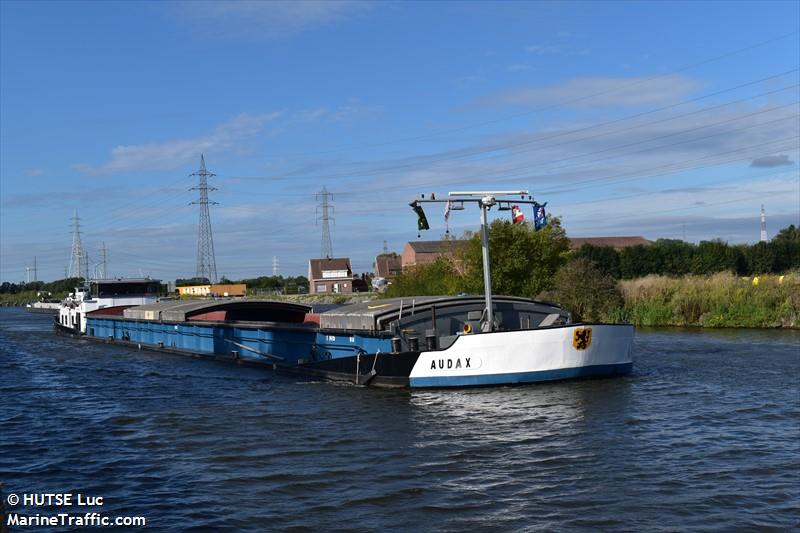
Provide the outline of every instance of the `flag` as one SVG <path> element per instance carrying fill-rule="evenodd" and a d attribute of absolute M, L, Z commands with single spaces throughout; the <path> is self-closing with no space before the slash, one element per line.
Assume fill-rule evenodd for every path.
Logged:
<path fill-rule="evenodd" d="M 534 225 L 536 230 L 542 229 L 548 223 L 546 214 L 545 209 L 547 202 L 543 204 L 534 203 Z"/>
<path fill-rule="evenodd" d="M 512 217 L 512 224 L 518 224 L 524 222 L 524 215 L 521 211 L 518 205 L 511 205 Z"/>
<path fill-rule="evenodd" d="M 421 206 L 415 201 L 409 204 L 417 215 L 418 217 L 418 230 L 429 230 L 430 228 L 425 214 Z"/>

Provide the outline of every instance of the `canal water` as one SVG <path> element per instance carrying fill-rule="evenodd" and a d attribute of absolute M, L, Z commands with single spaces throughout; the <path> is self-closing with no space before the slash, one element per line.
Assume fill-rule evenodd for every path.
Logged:
<path fill-rule="evenodd" d="M 788 530 L 800 528 L 800 331 L 639 330 L 635 342 L 635 370 L 630 377 L 474 390 L 388 391 L 312 382 L 257 369 L 54 336 L 49 317 L 0 308 L 0 481 L 8 494 L 69 493 L 103 497 L 103 506 L 92 508 L 108 516 L 145 516 L 148 529 L 159 531 L 379 530 L 436 531 L 579 531 Z M 28 515 L 84 512 L 75 508 L 8 506 L 6 510 Z M 82 530 L 78 528 L 40 528 L 41 531 Z"/>

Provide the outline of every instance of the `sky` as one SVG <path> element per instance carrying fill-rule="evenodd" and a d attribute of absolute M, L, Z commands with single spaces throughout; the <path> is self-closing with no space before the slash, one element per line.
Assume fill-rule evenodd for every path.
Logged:
<path fill-rule="evenodd" d="M 324 187 L 331 192 L 333 256 L 351 258 L 354 272 L 371 272 L 374 257 L 385 249 L 400 253 L 406 242 L 417 239 L 416 217 L 408 205 L 417 195 L 462 190 L 527 190 L 561 220 L 569 237 L 639 235 L 649 239 L 721 240 L 748 244 L 759 240 L 761 204 L 766 207 L 768 235 L 800 220 L 800 2 L 376 2 L 342 1 L 31 2 L 0 0 L 0 281 L 23 282 L 35 258 L 39 280 L 62 279 L 71 260 L 73 215 L 77 209 L 83 245 L 95 266 L 106 246 L 108 275 L 183 278 L 196 274 L 198 215 L 196 184 L 201 153 L 211 173 L 211 217 L 218 275 L 236 279 L 273 274 L 306 275 L 309 259 L 321 255 L 322 232 L 316 193 Z M 479 227 L 479 211 L 470 208 L 451 214 L 448 229 L 454 236 Z M 442 207 L 425 207 L 432 228 L 420 238 L 435 241 L 446 233 Z M 491 219 L 511 215 L 491 210 Z"/>

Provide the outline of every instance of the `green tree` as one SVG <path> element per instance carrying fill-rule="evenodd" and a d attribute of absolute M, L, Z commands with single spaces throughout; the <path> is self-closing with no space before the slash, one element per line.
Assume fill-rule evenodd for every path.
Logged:
<path fill-rule="evenodd" d="M 418 265 L 402 273 L 395 278 L 384 294 L 387 297 L 397 297 L 435 295 L 453 295 L 463 291 L 464 285 L 464 279 L 455 266 L 456 259 L 440 257 L 431 263 Z"/>
<path fill-rule="evenodd" d="M 724 271 L 737 272 L 737 255 L 735 249 L 731 247 L 725 242 L 718 239 L 708 241 L 702 241 L 697 245 L 694 255 L 692 259 L 691 272 L 697 275 L 706 275 Z"/>
<path fill-rule="evenodd" d="M 772 248 L 774 255 L 774 262 L 773 266 L 775 272 L 783 272 L 793 269 L 800 269 L 800 228 L 791 225 L 782 229 L 778 233 L 770 242 L 770 248 Z"/>
<path fill-rule="evenodd" d="M 499 294 L 532 297 L 551 287 L 553 274 L 566 262 L 569 246 L 569 242 L 558 218 L 553 217 L 546 228 L 536 231 L 531 224 L 513 224 L 504 220 L 494 220 L 489 226 L 489 241 L 492 279 L 492 293 Z M 479 294 L 484 292 L 481 239 L 479 234 L 475 234 L 469 240 L 463 250 L 463 263 L 465 268 L 466 288 L 468 292 Z"/>
<path fill-rule="evenodd" d="M 746 248 L 745 253 L 745 258 L 748 274 L 755 275 L 774 272 L 775 256 L 774 250 L 765 242 L 759 242 Z"/>
<path fill-rule="evenodd" d="M 610 246 L 598 246 L 587 243 L 573 253 L 575 258 L 585 258 L 594 263 L 596 267 L 613 277 L 617 279 L 620 277 L 620 254 L 616 249 Z"/>
<path fill-rule="evenodd" d="M 553 279 L 553 289 L 540 295 L 544 299 L 555 300 L 571 312 L 574 320 L 599 321 L 607 319 L 612 310 L 622 307 L 623 299 L 616 282 L 609 274 L 585 257 L 578 257 L 572 259 L 565 265 L 558 270 Z"/>

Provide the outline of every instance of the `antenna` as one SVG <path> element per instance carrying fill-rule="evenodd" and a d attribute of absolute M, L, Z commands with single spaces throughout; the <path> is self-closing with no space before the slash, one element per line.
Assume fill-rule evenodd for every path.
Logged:
<path fill-rule="evenodd" d="M 761 219 L 760 242 L 767 242 L 767 237 L 766 218 L 764 204 L 761 204 Z"/>
<path fill-rule="evenodd" d="M 81 267 L 82 255 L 82 250 L 80 224 L 80 220 L 77 209 L 75 209 L 74 215 L 71 219 L 73 222 L 73 234 L 71 255 L 69 271 L 68 277 L 80 277 L 82 271 Z"/>
<path fill-rule="evenodd" d="M 323 185 L 323 189 L 316 195 L 317 199 L 320 203 L 317 207 L 317 222 L 322 222 L 321 253 L 321 257 L 328 258 L 333 258 L 332 245 L 330 231 L 329 221 L 333 220 L 334 207 L 328 203 L 332 196 Z"/>
<path fill-rule="evenodd" d="M 217 283 L 217 272 L 210 218 L 209 205 L 217 205 L 217 202 L 209 201 L 207 193 L 218 189 L 208 186 L 207 179 L 216 175 L 206 170 L 203 153 L 201 154 L 199 170 L 190 176 L 199 176 L 199 185 L 189 190 L 200 190 L 200 198 L 189 205 L 200 204 L 196 274 L 196 278 L 206 278 L 213 283 Z"/>

